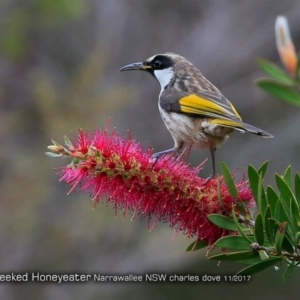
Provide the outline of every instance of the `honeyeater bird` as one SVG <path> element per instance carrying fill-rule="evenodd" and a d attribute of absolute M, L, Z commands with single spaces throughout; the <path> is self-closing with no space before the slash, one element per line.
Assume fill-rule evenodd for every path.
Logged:
<path fill-rule="evenodd" d="M 199 148 L 208 148 L 211 154 L 213 171 L 211 177 L 215 177 L 216 172 L 215 165 L 215 156 L 216 148 L 226 140 L 229 134 L 236 130 L 243 133 L 248 132 L 267 138 L 272 138 L 273 136 L 265 131 L 243 122 L 239 114 L 229 100 L 209 81 L 202 74 L 193 64 L 183 57 L 177 54 L 171 53 L 154 55 L 143 62 L 133 63 L 122 67 L 119 71 L 140 70 L 146 71 L 157 79 L 161 87 L 158 104 L 159 109 L 161 116 L 175 143 L 173 148 L 153 154 L 153 158 L 158 158 L 162 155 L 172 152 L 180 152 L 186 146 L 193 146 Z"/>

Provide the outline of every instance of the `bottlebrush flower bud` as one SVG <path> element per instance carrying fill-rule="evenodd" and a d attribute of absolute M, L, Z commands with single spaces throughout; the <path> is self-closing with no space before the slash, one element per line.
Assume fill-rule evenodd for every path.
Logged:
<path fill-rule="evenodd" d="M 82 191 L 89 191 L 93 197 L 95 205 L 104 198 L 114 207 L 131 213 L 132 219 L 137 215 L 144 216 L 154 223 L 148 229 L 153 228 L 158 221 L 168 222 L 171 227 L 181 231 L 189 237 L 194 236 L 212 245 L 216 240 L 225 235 L 232 234 L 228 231 L 217 227 L 208 220 L 207 216 L 212 213 L 218 213 L 224 215 L 230 215 L 236 200 L 247 201 L 254 199 L 246 181 L 237 182 L 237 189 L 239 193 L 239 199 L 232 197 L 229 192 L 222 176 L 208 181 L 198 176 L 199 171 L 201 166 L 193 168 L 181 160 L 170 155 L 161 158 L 155 162 L 151 159 L 152 150 L 146 150 L 136 141 L 130 137 L 126 139 L 115 132 L 110 133 L 106 130 L 97 130 L 91 135 L 80 130 L 78 138 L 74 145 L 67 139 L 67 148 L 62 151 L 64 155 L 74 156 L 73 162 L 62 170 L 60 174 L 60 180 L 72 185 L 71 191 L 77 187 Z"/>
<path fill-rule="evenodd" d="M 282 16 L 278 16 L 276 20 L 275 27 L 275 32 L 277 48 L 282 62 L 285 67 L 289 72 L 291 75 L 295 75 L 297 68 L 298 59 L 297 56 L 293 42 L 291 38 L 290 32 L 287 20 L 286 18 Z"/>

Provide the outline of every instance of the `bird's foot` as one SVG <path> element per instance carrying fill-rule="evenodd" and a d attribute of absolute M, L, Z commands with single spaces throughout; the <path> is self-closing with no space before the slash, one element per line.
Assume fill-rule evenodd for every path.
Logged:
<path fill-rule="evenodd" d="M 155 153 L 151 156 L 151 160 L 152 159 L 154 160 L 154 164 L 164 155 L 172 153 L 176 153 L 178 154 L 180 153 L 178 149 L 176 148 L 171 148 L 169 149 Z"/>

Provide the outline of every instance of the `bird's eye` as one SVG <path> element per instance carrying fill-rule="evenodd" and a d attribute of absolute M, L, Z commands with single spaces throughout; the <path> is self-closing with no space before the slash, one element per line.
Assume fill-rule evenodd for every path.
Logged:
<path fill-rule="evenodd" d="M 163 66 L 162 65 L 161 61 L 157 60 L 156 59 L 153 63 L 153 66 L 155 69 L 159 69 Z"/>

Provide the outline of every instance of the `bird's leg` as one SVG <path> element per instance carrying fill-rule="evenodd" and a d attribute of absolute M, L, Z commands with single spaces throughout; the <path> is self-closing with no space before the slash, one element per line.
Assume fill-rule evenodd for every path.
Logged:
<path fill-rule="evenodd" d="M 175 143 L 174 147 L 166 150 L 155 153 L 152 156 L 152 158 L 156 160 L 156 161 L 162 156 L 166 154 L 172 153 L 176 153 L 178 155 L 180 154 L 182 149 L 183 149 L 184 144 L 183 142 L 179 142 L 175 141 Z"/>
<path fill-rule="evenodd" d="M 212 170 L 213 168 L 212 174 L 207 178 L 207 182 L 208 181 L 212 179 L 215 178 L 216 174 L 215 163 L 215 158 L 216 148 L 210 148 L 210 150 L 212 161 Z"/>

